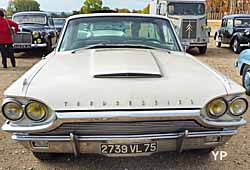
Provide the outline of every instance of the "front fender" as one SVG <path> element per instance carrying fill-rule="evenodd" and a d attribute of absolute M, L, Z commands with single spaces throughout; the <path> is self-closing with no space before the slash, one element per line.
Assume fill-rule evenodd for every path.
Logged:
<path fill-rule="evenodd" d="M 240 75 L 243 75 L 243 69 L 245 65 L 250 65 L 250 49 L 246 49 L 248 50 L 244 50 L 243 53 L 242 51 L 237 62 L 237 68 L 240 73 Z"/>
<path fill-rule="evenodd" d="M 237 38 L 240 40 L 241 38 L 241 36 L 239 32 L 236 32 L 236 34 L 235 32 L 231 38 L 230 43 L 231 45 L 236 37 Z"/>

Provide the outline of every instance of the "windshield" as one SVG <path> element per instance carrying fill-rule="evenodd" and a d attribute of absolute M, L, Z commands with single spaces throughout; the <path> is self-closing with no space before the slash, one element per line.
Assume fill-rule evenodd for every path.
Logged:
<path fill-rule="evenodd" d="M 105 46 L 112 44 L 124 46 L 127 45 L 137 45 L 146 46 L 165 49 L 176 51 L 180 51 L 180 48 L 178 44 L 174 32 L 168 20 L 162 19 L 153 18 L 145 17 L 122 17 L 92 17 L 75 19 L 70 21 L 67 26 L 62 42 L 60 46 L 59 51 L 66 51 L 73 50 L 86 47 L 97 44 L 105 44 Z"/>
<path fill-rule="evenodd" d="M 64 25 L 65 23 L 65 19 L 60 19 L 54 18 L 53 21 L 54 21 L 54 25 Z"/>
<path fill-rule="evenodd" d="M 168 6 L 168 14 L 171 15 L 205 15 L 205 4 L 201 3 L 169 3 Z"/>
<path fill-rule="evenodd" d="M 14 16 L 13 20 L 19 24 L 46 24 L 46 16 L 42 15 L 17 15 L 19 16 Z"/>
<path fill-rule="evenodd" d="M 242 27 L 249 27 L 250 25 L 250 18 L 238 18 L 236 19 L 235 20 L 235 26 Z"/>

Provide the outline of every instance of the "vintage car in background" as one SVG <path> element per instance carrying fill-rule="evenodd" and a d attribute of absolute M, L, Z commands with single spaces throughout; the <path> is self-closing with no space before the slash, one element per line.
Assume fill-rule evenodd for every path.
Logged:
<path fill-rule="evenodd" d="M 56 46 L 58 39 L 58 33 L 55 28 L 53 20 L 50 14 L 45 12 L 22 12 L 14 14 L 13 19 L 14 21 L 18 23 L 21 31 L 14 35 L 14 48 L 16 52 L 19 52 L 33 50 L 41 50 L 41 53 L 46 54 L 50 53 Z"/>
<path fill-rule="evenodd" d="M 2 112 L 7 120 L 1 129 L 12 134 L 12 139 L 16 140 L 33 152 L 34 156 L 42 160 L 52 158 L 54 153 L 74 153 L 76 156 L 80 154 L 93 153 L 112 157 L 127 156 L 148 156 L 155 153 L 167 151 L 181 151 L 197 149 L 208 152 L 219 146 L 224 144 L 236 133 L 238 128 L 246 123 L 243 117 L 248 107 L 244 88 L 199 61 L 184 51 L 171 23 L 167 17 L 161 16 L 133 14 L 121 14 L 110 13 L 102 14 L 76 15 L 68 19 L 56 50 L 38 63 L 5 91 Z"/>
<path fill-rule="evenodd" d="M 205 54 L 207 50 L 207 46 L 209 42 L 209 35 L 211 31 L 210 26 L 209 28 L 207 24 L 206 9 L 206 0 L 150 0 L 150 14 L 156 14 L 166 16 L 172 21 L 180 40 L 182 44 L 188 44 L 188 48 L 193 48 L 198 47 L 200 54 Z"/>
<path fill-rule="evenodd" d="M 223 17 L 222 22 L 221 28 L 216 32 L 214 38 L 216 42 L 216 46 L 220 48 L 222 44 L 229 44 L 233 51 L 238 54 L 244 50 L 245 49 L 250 47 L 250 15 L 240 14 L 236 15 L 230 15 Z"/>
<path fill-rule="evenodd" d="M 239 58 L 236 62 L 236 68 L 237 68 L 239 72 L 242 77 L 242 83 L 244 87 L 246 90 L 246 94 L 250 96 L 250 49 L 246 49 L 248 50 L 244 50 L 240 55 Z"/>
<path fill-rule="evenodd" d="M 64 18 L 53 18 L 54 23 L 55 27 L 59 34 L 60 34 L 64 26 L 65 22 L 66 19 Z"/>

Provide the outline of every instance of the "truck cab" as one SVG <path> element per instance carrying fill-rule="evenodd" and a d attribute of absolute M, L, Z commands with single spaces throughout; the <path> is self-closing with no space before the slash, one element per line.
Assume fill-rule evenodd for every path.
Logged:
<path fill-rule="evenodd" d="M 166 16 L 170 18 L 182 43 L 186 45 L 188 44 L 188 48 L 193 48 L 198 47 L 200 53 L 205 54 L 207 50 L 207 45 L 209 41 L 207 22 L 206 13 L 206 0 L 195 0 L 197 1 L 191 0 L 152 0 L 150 6 L 150 13 L 153 14 L 162 15 Z"/>

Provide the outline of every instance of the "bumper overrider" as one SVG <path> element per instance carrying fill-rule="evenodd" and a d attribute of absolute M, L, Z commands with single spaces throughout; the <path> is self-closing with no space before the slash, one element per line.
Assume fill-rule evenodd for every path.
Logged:
<path fill-rule="evenodd" d="M 241 119 L 237 121 L 229 121 L 227 122 L 207 120 L 202 117 L 201 110 L 197 109 L 192 109 L 190 110 L 163 110 L 141 111 L 118 111 L 96 112 L 57 112 L 52 120 L 48 123 L 35 126 L 24 127 L 15 125 L 8 121 L 3 125 L 2 130 L 13 133 L 12 138 L 17 141 L 30 150 L 34 152 L 63 153 L 73 153 L 76 155 L 88 153 L 100 154 L 113 157 L 114 156 L 146 156 L 154 153 L 168 151 L 175 151 L 182 152 L 183 150 L 198 149 L 206 149 L 216 147 L 225 144 L 231 137 L 237 133 L 237 128 L 247 123 L 245 120 Z M 63 124 L 70 123 L 78 124 L 79 123 L 117 123 L 154 121 L 183 122 L 182 126 L 176 132 L 167 132 L 144 134 L 124 134 L 120 135 L 116 134 L 117 131 L 113 128 L 114 134 L 95 134 L 88 131 L 89 135 L 84 133 L 80 133 L 76 130 L 69 131 L 65 130 L 65 134 L 57 134 L 56 132 Z M 139 144 L 153 144 L 158 145 L 153 150 L 146 152 L 141 152 Z M 201 127 L 203 127 L 201 131 L 190 128 L 184 123 L 188 120 L 191 120 Z M 114 147 L 114 151 L 109 153 L 103 152 L 101 147 L 104 145 Z M 133 152 L 118 152 L 122 148 L 131 147 L 135 147 Z M 141 128 L 138 126 L 134 128 Z"/>

